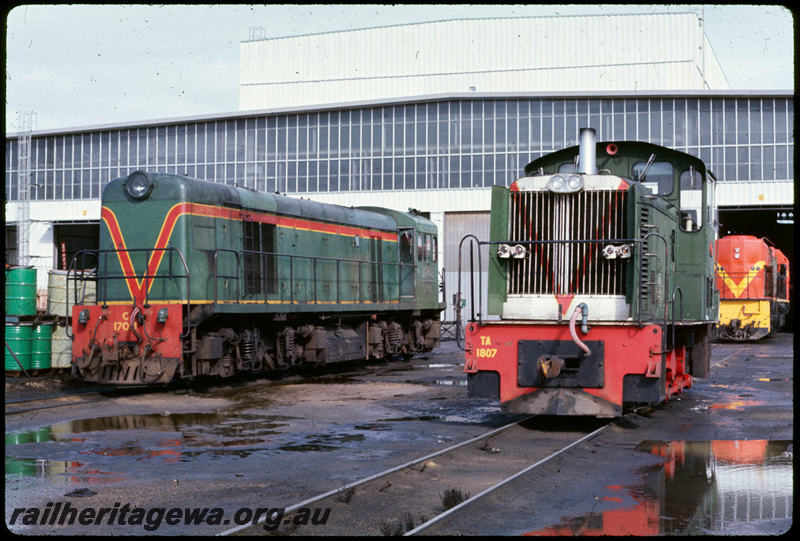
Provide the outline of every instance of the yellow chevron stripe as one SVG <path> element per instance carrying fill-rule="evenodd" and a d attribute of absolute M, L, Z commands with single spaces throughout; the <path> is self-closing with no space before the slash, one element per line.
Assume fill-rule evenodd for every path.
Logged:
<path fill-rule="evenodd" d="M 723 281 L 723 282 L 737 298 L 747 289 L 751 282 L 765 266 L 765 261 L 757 261 L 744 278 L 738 284 L 717 264 L 717 274 Z"/>

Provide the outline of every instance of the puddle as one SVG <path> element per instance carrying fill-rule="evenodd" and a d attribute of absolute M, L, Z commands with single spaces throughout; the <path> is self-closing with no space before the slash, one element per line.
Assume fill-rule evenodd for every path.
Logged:
<path fill-rule="evenodd" d="M 395 428 L 391 425 L 386 423 L 365 423 L 367 424 L 356 425 L 353 427 L 357 430 L 372 431 L 391 431 Z"/>
<path fill-rule="evenodd" d="M 315 434 L 306 437 L 307 442 L 301 443 L 294 443 L 281 446 L 280 449 L 284 451 L 303 452 L 325 452 L 340 449 L 345 444 L 349 442 L 359 442 L 365 440 L 365 436 L 361 434 L 332 435 L 328 434 Z"/>
<path fill-rule="evenodd" d="M 729 410 L 738 411 L 750 407 L 764 405 L 763 401 L 752 399 L 758 394 L 758 390 L 747 388 L 739 388 L 739 390 L 751 390 L 754 392 L 744 392 L 736 394 L 730 393 L 725 397 L 723 393 L 723 399 L 708 405 L 699 405 L 692 408 L 695 410 Z M 725 389 L 730 387 L 727 385 L 712 385 L 710 386 Z"/>
<path fill-rule="evenodd" d="M 676 441 L 670 442 L 643 442 L 636 449 L 665 458 L 661 466 L 641 471 L 642 483 L 634 486 L 608 486 L 602 495 L 595 497 L 597 507 L 603 510 L 580 516 L 567 518 L 560 524 L 535 531 L 530 535 L 700 535 L 707 534 L 726 535 L 781 534 L 791 528 L 793 513 L 793 447 L 791 441 L 752 440 L 748 441 L 719 441 L 705 442 Z"/>
<path fill-rule="evenodd" d="M 378 422 L 397 422 L 404 421 L 402 422 L 415 421 L 436 421 L 442 418 L 438 416 L 422 415 L 424 416 L 408 416 L 391 418 L 383 419 L 378 420 Z"/>
<path fill-rule="evenodd" d="M 7 491 L 22 490 L 29 487 L 30 481 L 47 478 L 50 485 L 68 487 L 115 483 L 125 480 L 125 477 L 117 473 L 86 466 L 85 462 L 21 458 L 5 456 L 5 485 Z"/>
<path fill-rule="evenodd" d="M 732 401 L 723 403 L 717 403 L 711 404 L 708 408 L 712 410 L 740 410 L 749 406 L 755 406 L 764 404 L 762 401 L 750 400 L 736 400 Z"/>
<path fill-rule="evenodd" d="M 446 411 L 437 405 L 437 414 L 430 414 L 428 404 L 420 404 L 420 412 L 404 412 L 400 415 L 349 425 L 340 425 L 334 433 L 321 433 L 313 419 L 250 412 L 250 406 L 259 403 L 259 396 L 251 396 L 245 405 L 220 413 L 167 413 L 110 416 L 64 422 L 32 430 L 5 433 L 5 477 L 7 490 L 24 490 L 36 479 L 47 479 L 53 485 L 93 484 L 115 482 L 127 479 L 145 463 L 149 467 L 172 467 L 179 463 L 201 468 L 210 461 L 247 458 L 252 455 L 271 456 L 279 454 L 342 451 L 344 457 L 362 457 L 366 453 L 374 453 L 369 441 L 404 438 L 409 426 L 419 422 L 438 422 L 465 423 L 482 421 L 488 413 L 482 410 L 475 420 L 463 417 L 464 412 L 455 409 Z"/>
<path fill-rule="evenodd" d="M 228 416 L 215 413 L 200 414 L 156 414 L 112 416 L 64 422 L 34 430 L 5 433 L 5 467 L 6 489 L 25 488 L 24 478 L 47 478 L 57 482 L 115 482 L 123 479 L 120 474 L 107 471 L 121 459 L 169 464 L 227 457 L 244 458 L 256 453 L 271 454 L 286 452 L 328 451 L 357 444 L 366 438 L 362 431 L 369 428 L 362 426 L 334 434 L 297 433 L 289 425 L 296 419 L 283 416 L 247 415 Z M 376 424 L 371 430 L 392 430 Z"/>

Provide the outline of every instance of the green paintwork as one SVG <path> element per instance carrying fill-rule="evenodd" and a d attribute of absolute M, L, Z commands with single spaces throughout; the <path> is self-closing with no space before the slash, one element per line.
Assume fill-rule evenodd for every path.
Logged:
<path fill-rule="evenodd" d="M 329 314 L 374 311 L 411 311 L 440 310 L 436 258 L 414 253 L 411 261 L 400 262 L 398 232 L 408 229 L 415 244 L 417 235 L 437 236 L 436 225 L 419 215 L 378 208 L 344 207 L 164 174 L 150 174 L 155 187 L 145 200 L 134 200 L 125 191 L 125 177 L 110 182 L 103 191 L 102 206 L 115 214 L 137 276 L 140 280 L 152 252 L 132 252 L 137 249 L 151 250 L 168 228 L 171 208 L 176 216 L 167 246 L 175 250 L 164 253 L 147 300 L 212 305 L 215 313 L 248 313 L 325 312 Z M 107 222 L 103 222 L 100 239 L 100 276 L 112 274 L 118 277 L 99 285 L 98 302 L 128 302 L 132 301 Z M 193 212 L 175 212 L 175 206 L 187 203 L 195 205 Z M 245 236 L 262 239 L 256 248 Z M 185 258 L 189 280 L 179 254 Z"/>

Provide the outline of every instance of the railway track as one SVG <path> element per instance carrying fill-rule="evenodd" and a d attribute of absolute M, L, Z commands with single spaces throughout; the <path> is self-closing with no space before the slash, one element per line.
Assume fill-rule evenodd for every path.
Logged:
<path fill-rule="evenodd" d="M 457 512 L 467 512 L 471 503 L 508 482 L 540 466 L 569 449 L 598 435 L 609 425 L 609 421 L 594 420 L 561 422 L 544 418 L 529 417 L 443 449 L 305 500 L 284 509 L 280 524 L 275 523 L 275 517 L 264 516 L 255 524 L 240 525 L 221 532 L 222 536 L 256 535 L 270 533 L 289 535 L 395 535 L 421 533 L 444 517 Z M 324 526 L 297 525 L 294 519 L 297 512 L 310 509 L 331 509 Z"/>
<path fill-rule="evenodd" d="M 208 384 L 199 384 L 194 386 L 181 382 L 155 387 L 125 387 L 100 385 L 89 388 L 64 390 L 60 391 L 54 390 L 47 394 L 38 393 L 30 396 L 20 396 L 16 398 L 5 397 L 5 416 L 16 415 L 41 410 L 99 402 L 115 397 L 130 396 L 152 393 L 175 392 L 184 392 L 195 389 L 205 393 L 224 386 L 237 386 L 260 385 L 272 383 L 289 383 L 303 380 L 296 374 L 281 375 L 267 374 L 245 375 L 244 377 L 228 380 L 212 381 Z M 326 374 L 321 371 L 322 377 L 332 377 L 339 374 Z M 319 375 L 312 371 L 309 371 L 309 376 Z M 274 381 L 266 380 L 267 376 L 272 376 Z"/>
<path fill-rule="evenodd" d="M 98 387 L 65 391 L 54 391 L 49 394 L 39 394 L 14 398 L 5 397 L 5 415 L 8 416 L 61 407 L 79 405 L 107 400 L 112 397 L 134 395 L 153 391 L 153 389 L 140 388 L 134 389 L 122 389 L 110 386 Z"/>

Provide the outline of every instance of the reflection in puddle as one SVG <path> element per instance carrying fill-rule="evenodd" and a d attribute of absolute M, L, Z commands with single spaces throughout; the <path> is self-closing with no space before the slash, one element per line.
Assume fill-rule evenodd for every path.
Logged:
<path fill-rule="evenodd" d="M 465 386 L 467 386 L 467 379 L 447 379 L 445 380 L 435 380 L 431 383 L 438 385 Z"/>
<path fill-rule="evenodd" d="M 716 403 L 709 406 L 709 409 L 715 410 L 719 409 L 726 410 L 739 410 L 745 407 L 752 406 L 761 405 L 764 403 L 760 401 L 750 400 L 737 400 L 724 403 Z"/>
<path fill-rule="evenodd" d="M 103 460 L 125 457 L 135 461 L 157 461 L 163 464 L 195 461 L 205 457 L 213 460 L 223 457 L 244 458 L 254 453 L 271 454 L 286 452 L 328 451 L 352 445 L 365 439 L 363 428 L 355 428 L 355 433 L 333 434 L 297 434 L 287 428 L 293 419 L 279 416 L 249 415 L 228 416 L 213 413 L 209 414 L 157 414 L 113 416 L 65 422 L 34 430 L 6 434 L 5 476 L 7 490 L 25 488 L 25 478 L 42 478 L 61 479 L 65 484 L 114 482 L 122 480 L 122 475 L 106 471 L 111 463 Z M 66 457 L 84 457 L 77 460 L 57 460 Z M 372 430 L 381 430 L 377 424 Z"/>
<path fill-rule="evenodd" d="M 5 475 L 7 491 L 23 491 L 45 478 L 50 485 L 80 486 L 129 481 L 142 466 L 171 468 L 184 464 L 202 469 L 212 462 L 245 459 L 252 456 L 269 457 L 280 454 L 341 451 L 340 456 L 347 460 L 369 460 L 383 455 L 369 442 L 406 438 L 415 430 L 414 423 L 425 422 L 450 423 L 479 423 L 491 418 L 497 409 L 492 406 L 464 408 L 443 402 L 433 404 L 421 402 L 412 408 L 403 408 L 398 416 L 387 415 L 356 424 L 336 425 L 331 434 L 319 429 L 312 418 L 256 413 L 270 399 L 262 393 L 251 393 L 237 402 L 237 407 L 216 413 L 172 413 L 119 415 L 69 421 L 34 430 L 9 432 L 5 434 Z"/>
<path fill-rule="evenodd" d="M 793 490 L 792 441 L 754 440 L 750 441 L 672 442 L 643 442 L 636 449 L 665 458 L 664 463 L 659 467 L 642 471 L 643 484 L 635 486 L 608 486 L 605 495 L 595 499 L 610 502 L 629 502 L 626 507 L 570 518 L 561 524 L 532 532 L 528 535 L 592 535 L 735 534 L 750 533 L 752 524 L 775 524 L 773 534 L 783 533 L 791 526 L 793 513 Z"/>
<path fill-rule="evenodd" d="M 47 478 L 51 480 L 51 484 L 68 486 L 83 485 L 93 485 L 121 482 L 125 478 L 119 474 L 94 468 L 86 468 L 84 463 L 76 461 L 65 461 L 23 458 L 17 458 L 6 456 L 5 461 L 6 490 L 26 489 L 26 481 L 35 478 Z"/>

